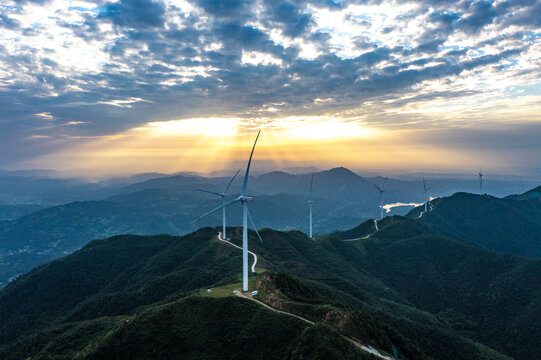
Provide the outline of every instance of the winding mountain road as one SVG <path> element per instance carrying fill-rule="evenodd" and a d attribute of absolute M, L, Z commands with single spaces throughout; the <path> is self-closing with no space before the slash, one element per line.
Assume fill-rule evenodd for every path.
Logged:
<path fill-rule="evenodd" d="M 263 302 L 245 294 L 241 291 L 237 290 L 236 295 L 243 298 L 253 301 L 266 308 L 272 311 L 293 317 L 298 319 L 311 325 L 314 325 L 314 322 L 295 314 L 276 309 Z M 393 360 L 391 357 L 384 355 L 377 350 L 369 346 L 364 345 L 355 340 L 343 335 L 342 336 L 346 339 L 359 348 L 364 351 L 372 354 L 375 356 L 385 360 Z M 222 232 L 218 232 L 218 240 L 236 248 L 242 250 L 242 247 L 238 246 L 234 244 L 229 241 L 223 239 Z M 247 252 L 254 257 L 254 261 L 251 268 L 252 273 L 255 273 L 255 267 L 257 263 L 258 259 L 256 254 L 250 251 Z M 378 231 L 377 222 L 379 220 L 374 220 L 376 228 L 376 231 Z M 366 238 L 373 234 L 371 234 L 364 238 Z"/>
<path fill-rule="evenodd" d="M 364 240 L 369 238 L 377 232 L 379 231 L 378 225 L 378 221 L 381 219 L 376 220 L 375 218 L 374 222 L 375 228 L 376 230 L 368 235 L 365 235 L 367 236 L 351 239 L 346 239 L 342 241 L 348 242 L 355 241 Z"/>
<path fill-rule="evenodd" d="M 342 241 L 348 242 L 355 241 L 364 240 L 369 238 L 377 232 L 379 231 L 378 225 L 378 221 L 382 219 L 377 219 L 379 220 L 373 220 L 374 222 L 375 228 L 376 230 L 368 235 L 362 237 L 351 239 L 346 239 Z M 420 218 L 427 212 L 431 212 L 433 209 L 433 205 L 431 201 L 434 199 L 431 199 L 428 203 L 429 208 L 428 211 L 422 211 L 417 218 L 419 219 Z"/>
<path fill-rule="evenodd" d="M 236 294 L 239 297 L 247 299 L 255 302 L 262 306 L 272 311 L 294 317 L 306 323 L 312 325 L 315 323 L 305 318 L 295 314 L 276 309 L 263 302 L 245 294 L 238 290 Z M 392 360 L 394 359 L 383 354 L 373 347 L 364 345 L 353 339 L 346 336 L 342 335 L 345 339 L 349 341 L 354 345 L 364 351 L 372 354 L 375 356 L 385 360 Z"/>
<path fill-rule="evenodd" d="M 257 303 L 267 308 L 272 311 L 294 317 L 303 321 L 309 324 L 314 325 L 314 322 L 302 317 L 295 314 L 276 309 L 263 302 L 252 297 L 244 294 L 241 291 L 237 291 L 236 295 L 243 298 L 248 299 Z"/>
<path fill-rule="evenodd" d="M 431 202 L 432 201 L 428 201 L 429 208 L 428 211 L 421 211 L 421 212 L 418 217 L 419 218 L 420 218 L 427 212 L 431 212 L 433 210 L 433 206 Z"/>
<path fill-rule="evenodd" d="M 218 240 L 219 240 L 229 245 L 239 249 L 242 250 L 242 247 L 238 246 L 234 244 L 229 241 L 223 239 L 222 236 L 222 232 L 219 232 L 218 235 Z M 256 254 L 248 250 L 248 253 L 252 255 L 254 257 L 254 261 L 251 267 L 252 274 L 253 273 L 255 273 L 255 267 L 257 263 L 258 259 Z"/>

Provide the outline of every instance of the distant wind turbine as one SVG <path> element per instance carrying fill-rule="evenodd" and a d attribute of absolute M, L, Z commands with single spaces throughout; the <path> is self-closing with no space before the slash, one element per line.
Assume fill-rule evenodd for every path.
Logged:
<path fill-rule="evenodd" d="M 193 222 L 195 222 L 218 210 L 226 207 L 238 202 L 241 202 L 243 209 L 243 242 L 242 246 L 243 254 L 243 291 L 248 291 L 248 222 L 248 217 L 259 239 L 262 240 L 256 228 L 247 206 L 247 202 L 253 200 L 253 197 L 245 195 L 249 176 L 249 172 L 253 154 L 255 149 L 260 132 L 259 130 L 253 146 L 247 166 L 240 195 L 237 197 L 224 203 L 199 217 Z"/>
<path fill-rule="evenodd" d="M 384 218 L 383 217 L 383 208 L 382 199 L 382 195 L 384 191 L 384 186 L 388 179 L 388 177 L 386 177 L 381 187 L 375 184 L 373 184 L 379 192 L 379 199 L 380 215 L 380 219 Z"/>
<path fill-rule="evenodd" d="M 309 200 L 307 203 L 308 206 L 309 204 L 309 226 L 310 224 L 309 232 L 309 236 L 311 240 L 313 238 L 312 233 L 312 210 L 313 204 L 312 195 L 313 179 L 314 177 L 312 173 L 310 188 L 309 199 Z"/>
<path fill-rule="evenodd" d="M 428 192 L 430 189 L 426 184 L 424 177 L 423 180 L 423 186 L 425 194 L 425 214 L 427 211 L 427 207 L 428 203 L 430 200 L 428 196 Z"/>
<path fill-rule="evenodd" d="M 239 169 L 234 176 L 231 179 L 225 188 L 221 193 L 202 189 L 198 189 L 198 192 L 199 191 L 216 195 L 220 196 L 222 200 L 222 204 L 224 204 L 227 194 L 226 194 L 230 186 L 240 171 Z M 223 239 L 227 240 L 226 231 L 226 211 L 225 207 L 222 208 L 223 226 L 223 231 L 222 233 Z"/>
<path fill-rule="evenodd" d="M 484 173 L 483 175 L 482 171 L 482 167 L 479 172 L 479 185 L 480 191 L 479 189 L 479 194 L 482 195 L 482 186 Z"/>

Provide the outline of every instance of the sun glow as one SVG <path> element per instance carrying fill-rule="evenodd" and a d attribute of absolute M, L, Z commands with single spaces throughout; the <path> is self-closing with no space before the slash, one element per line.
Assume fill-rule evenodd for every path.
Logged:
<path fill-rule="evenodd" d="M 133 132 L 138 132 L 146 136 L 153 136 L 157 137 L 166 136 L 178 136 L 215 137 L 219 138 L 232 136 L 236 134 L 240 123 L 242 119 L 236 118 L 191 118 L 193 119 L 174 120 L 168 121 L 150 122 L 141 127 L 135 128 Z"/>
<path fill-rule="evenodd" d="M 61 151 L 55 154 L 48 155 L 37 160 L 42 163 L 54 164 L 56 168 L 69 168 L 73 163 L 84 164 L 84 168 L 99 169 L 108 173 L 131 173 L 149 171 L 174 172 L 184 170 L 207 172 L 223 169 L 245 158 L 257 130 L 261 128 L 263 132 L 259 142 L 255 159 L 280 166 L 293 165 L 297 163 L 307 164 L 313 161 L 330 161 L 333 157 L 348 160 L 335 152 L 343 150 L 341 144 L 354 142 L 358 139 L 373 139 L 380 136 L 382 131 L 367 126 L 361 122 L 347 121 L 330 117 L 316 116 L 318 117 L 290 117 L 266 119 L 228 118 L 192 118 L 188 119 L 150 122 L 112 137 L 92 139 L 67 139 L 66 141 L 80 141 L 78 145 L 66 152 Z"/>
<path fill-rule="evenodd" d="M 72 169 L 76 163 L 93 174 L 129 174 L 153 171 L 172 173 L 180 171 L 194 171 L 205 173 L 221 170 L 243 168 L 258 129 L 263 130 L 254 157 L 256 171 L 267 171 L 293 166 L 314 166 L 322 168 L 345 166 L 354 169 L 377 169 L 410 168 L 415 165 L 418 169 L 441 167 L 439 159 L 447 159 L 448 166 L 463 167 L 472 164 L 476 165 L 478 161 L 459 149 L 437 148 L 420 140 L 429 136 L 420 134 L 419 130 L 389 129 L 365 123 L 362 118 L 337 118 L 330 116 L 314 116 L 310 117 L 256 118 L 194 118 L 166 121 L 155 121 L 112 136 L 93 138 L 64 137 L 57 141 L 72 142 L 63 150 L 34 159 L 34 163 L 25 164 L 30 168 L 39 164 L 46 164 L 57 169 Z M 425 156 L 429 150 L 432 156 Z"/>

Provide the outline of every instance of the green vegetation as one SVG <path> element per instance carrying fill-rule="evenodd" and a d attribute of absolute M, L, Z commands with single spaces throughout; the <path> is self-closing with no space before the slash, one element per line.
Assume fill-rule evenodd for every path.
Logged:
<path fill-rule="evenodd" d="M 423 215 L 419 221 L 429 226 L 432 230 L 470 245 L 477 246 L 487 250 L 532 258 L 541 258 L 541 197 L 538 187 L 522 195 L 498 198 L 487 195 L 479 195 L 463 193 L 457 193 L 449 197 L 432 200 L 433 210 Z M 415 218 L 419 216 L 422 207 L 411 210 L 408 216 Z"/>
<path fill-rule="evenodd" d="M 409 218 L 394 216 L 378 222 L 379 230 L 367 239 L 349 242 L 343 240 L 373 232 L 368 222 L 358 228 L 312 239 L 297 231 L 282 232 L 262 228 L 263 243 L 250 231 L 249 248 L 258 255 L 257 274 L 250 277 L 250 289 L 259 289 L 258 299 L 279 310 L 295 314 L 316 323 L 312 326 L 294 317 L 272 311 L 254 302 L 233 295 L 233 290 L 239 290 L 242 251 L 216 240 L 217 229 L 206 228 L 182 237 L 165 235 L 149 236 L 126 235 L 93 241 L 75 253 L 40 267 L 14 281 L 0 292 L 0 359 L 110 359 L 233 358 L 280 359 L 371 359 L 371 355 L 357 350 L 347 337 L 401 359 L 510 359 L 529 359 L 540 352 L 541 325 L 534 320 L 541 311 L 541 261 L 488 252 L 451 239 L 432 225 Z M 235 244 L 240 244 L 241 228 L 230 228 L 229 233 Z"/>
<path fill-rule="evenodd" d="M 80 357 L 86 359 L 201 359 L 299 359 L 298 354 L 310 354 L 310 359 L 372 359 L 346 342 L 337 332 L 321 327 L 312 327 L 295 318 L 273 312 L 248 300 L 230 297 L 218 298 L 208 298 L 191 297 L 165 305 L 148 308 L 89 347 L 88 353 Z M 344 347 L 337 352 L 336 345 Z"/>
<path fill-rule="evenodd" d="M 41 210 L 14 220 L 0 221 L 0 289 L 13 276 L 25 273 L 37 266 L 66 255 L 82 247 L 92 240 L 126 233 L 143 235 L 160 234 L 182 235 L 192 232 L 196 227 L 191 223 L 197 215 L 204 213 L 218 203 L 215 198 L 195 191 L 198 186 L 193 183 L 189 189 L 183 188 L 177 192 L 167 189 L 144 189 L 134 193 L 120 195 L 97 201 L 80 201 L 52 207 Z M 304 217 L 306 210 L 305 205 L 306 197 L 297 195 L 288 195 L 286 203 L 281 195 L 261 195 L 251 208 L 252 216 L 259 222 L 276 229 L 291 229 L 297 226 L 299 218 Z M 337 229 L 345 229 L 357 223 L 367 212 L 359 212 L 350 216 L 350 209 L 342 209 L 337 202 L 323 200 L 314 207 L 335 209 L 335 213 L 331 218 L 314 222 L 314 229 L 318 232 L 328 232 Z M 221 223 L 221 213 L 217 212 L 202 220 L 197 226 Z M 228 217 L 229 223 L 242 224 L 239 212 L 231 211 Z"/>

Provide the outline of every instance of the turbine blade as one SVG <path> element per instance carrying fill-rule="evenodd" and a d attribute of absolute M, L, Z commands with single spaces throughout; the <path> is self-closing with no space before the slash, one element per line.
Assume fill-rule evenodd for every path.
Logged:
<path fill-rule="evenodd" d="M 388 177 L 386 177 L 381 187 L 383 189 L 388 179 Z"/>
<path fill-rule="evenodd" d="M 191 222 L 194 223 L 198 221 L 210 214 L 216 211 L 235 203 L 241 201 L 240 198 L 236 198 L 229 201 L 223 203 L 219 206 L 198 217 L 198 218 Z"/>
<path fill-rule="evenodd" d="M 217 192 L 205 190 L 203 189 L 197 189 L 197 191 L 208 193 L 220 196 L 223 196 L 223 194 Z"/>
<path fill-rule="evenodd" d="M 310 188 L 310 202 L 312 199 L 312 192 L 313 182 L 314 176 L 312 173 Z"/>
<path fill-rule="evenodd" d="M 371 184 L 379 191 L 382 192 L 383 191 L 380 187 L 375 184 Z"/>
<path fill-rule="evenodd" d="M 229 182 L 225 189 L 224 188 L 223 194 L 225 195 L 229 188 L 232 183 L 240 171 L 240 169 L 239 169 Z"/>
<path fill-rule="evenodd" d="M 263 241 L 259 233 L 258 232 L 257 227 L 256 227 L 254 222 L 248 209 L 247 207 L 247 210 L 248 216 L 252 225 L 252 226 L 254 229 L 258 237 L 263 244 Z"/>
<path fill-rule="evenodd" d="M 249 172 L 253 154 L 255 149 L 256 144 L 261 131 L 258 132 L 258 133 L 252 149 L 251 153 L 247 166 L 243 183 L 243 186 L 241 191 L 241 195 L 244 195 L 246 190 L 248 180 Z"/>

